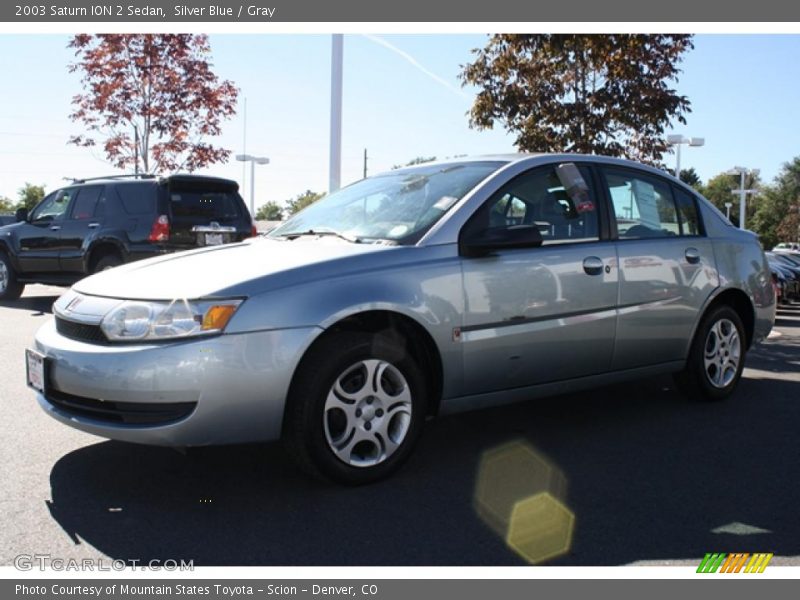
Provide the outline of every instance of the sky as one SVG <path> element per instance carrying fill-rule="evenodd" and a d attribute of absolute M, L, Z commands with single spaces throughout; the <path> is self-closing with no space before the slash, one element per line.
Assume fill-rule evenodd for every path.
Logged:
<path fill-rule="evenodd" d="M 476 90 L 459 86 L 460 66 L 470 61 L 472 49 L 485 45 L 487 36 L 474 34 L 364 35 L 345 35 L 344 56 L 342 184 L 362 178 L 364 149 L 368 154 L 368 173 L 375 174 L 419 156 L 448 156 L 512 152 L 514 138 L 498 125 L 491 131 L 471 130 L 466 117 Z M 783 163 L 800 154 L 800 35 L 760 34 L 712 34 L 695 36 L 695 48 L 685 56 L 677 89 L 691 100 L 692 111 L 674 133 L 705 138 L 705 147 L 682 148 L 681 167 L 694 167 L 703 181 L 736 165 L 760 169 L 764 181 L 774 178 Z M 221 78 L 233 80 L 240 89 L 240 109 L 215 142 L 239 154 L 243 150 L 245 122 L 242 100 L 247 99 L 246 152 L 270 158 L 270 165 L 256 166 L 255 205 L 274 200 L 280 204 L 306 190 L 325 191 L 328 186 L 328 164 L 331 40 L 329 35 L 240 34 L 210 36 L 214 69 Z M 65 35 L 0 35 L 0 68 L 4 83 L 0 99 L 0 195 L 14 199 L 25 182 L 44 185 L 49 191 L 65 184 L 64 177 L 87 177 L 119 173 L 105 161 L 101 150 L 68 146 L 67 137 L 81 132 L 79 125 L 69 120 L 71 98 L 80 91 L 79 74 L 68 74 L 67 65 L 74 59 Z M 199 171 L 238 180 L 249 203 L 250 172 L 234 160 Z"/>

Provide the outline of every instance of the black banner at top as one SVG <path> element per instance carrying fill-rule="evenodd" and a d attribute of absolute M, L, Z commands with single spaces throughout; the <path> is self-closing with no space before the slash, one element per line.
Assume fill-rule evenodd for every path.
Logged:
<path fill-rule="evenodd" d="M 554 2 L 550 0 L 453 0 L 434 2 L 430 0 L 396 0 L 385 2 L 373 0 L 167 0 L 63 0 L 59 2 L 45 1 L 18 0 L 0 5 L 0 20 L 6 22 L 318 22 L 605 22 L 775 22 L 800 21 L 800 3 L 783 0 L 761 0 L 756 3 L 731 0 L 722 3 L 714 0 L 671 0 L 664 2 L 644 2 L 640 0 L 571 0 L 567 2 Z"/>

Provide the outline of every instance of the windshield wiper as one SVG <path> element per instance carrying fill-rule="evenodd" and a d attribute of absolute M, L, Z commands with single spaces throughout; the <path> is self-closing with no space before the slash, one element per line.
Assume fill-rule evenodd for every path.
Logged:
<path fill-rule="evenodd" d="M 291 232 L 283 234 L 280 234 L 280 237 L 284 237 L 291 240 L 304 236 L 333 236 L 342 239 L 351 243 L 362 243 L 361 238 L 349 236 L 345 234 L 331 230 L 325 229 L 309 229 L 309 230 L 297 232 Z"/>

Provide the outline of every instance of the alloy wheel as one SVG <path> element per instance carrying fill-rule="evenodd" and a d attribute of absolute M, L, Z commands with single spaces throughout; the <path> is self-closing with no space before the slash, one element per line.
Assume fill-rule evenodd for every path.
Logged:
<path fill-rule="evenodd" d="M 409 432 L 412 414 L 412 396 L 407 380 L 397 368 L 385 360 L 367 359 L 348 367 L 336 378 L 327 396 L 323 413 L 325 435 L 329 448 L 339 460 L 353 467 L 369 467 L 385 461 L 399 449 Z"/>
<path fill-rule="evenodd" d="M 737 375 L 741 358 L 741 341 L 737 328 L 731 320 L 723 318 L 715 322 L 710 329 L 707 336 L 704 349 L 704 364 L 706 377 L 715 388 L 725 388 L 733 382 Z"/>

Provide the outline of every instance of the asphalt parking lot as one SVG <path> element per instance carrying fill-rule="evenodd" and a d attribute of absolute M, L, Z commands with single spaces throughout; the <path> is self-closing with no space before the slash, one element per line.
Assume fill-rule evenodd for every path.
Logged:
<path fill-rule="evenodd" d="M 296 471 L 278 444 L 215 448 L 187 456 L 170 449 L 143 447 L 104 440 L 64 427 L 44 414 L 25 385 L 23 351 L 46 318 L 60 289 L 32 285 L 20 301 L 0 305 L 0 399 L 4 423 L 0 457 L 0 564 L 12 564 L 16 555 L 44 553 L 64 558 L 105 557 L 116 559 L 193 559 L 196 565 L 520 565 L 525 563 L 474 511 L 476 472 L 483 453 L 512 440 L 524 440 L 559 468 L 567 480 L 566 502 L 576 519 L 570 551 L 550 565 L 616 565 L 646 562 L 698 561 L 707 552 L 775 552 L 774 564 L 800 564 L 800 450 L 800 304 L 780 311 L 773 337 L 749 354 L 743 380 L 733 398 L 722 404 L 691 404 L 675 392 L 670 377 L 628 383 L 579 394 L 443 418 L 429 423 L 415 455 L 398 475 L 376 485 L 351 489 L 319 483 Z"/>

